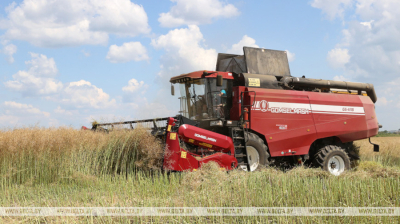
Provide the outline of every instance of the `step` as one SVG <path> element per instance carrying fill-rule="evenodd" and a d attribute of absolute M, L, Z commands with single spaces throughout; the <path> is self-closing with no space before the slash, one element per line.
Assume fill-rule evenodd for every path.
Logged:
<path fill-rule="evenodd" d="M 236 154 L 235 157 L 237 158 L 246 157 L 246 155 L 244 154 Z"/>

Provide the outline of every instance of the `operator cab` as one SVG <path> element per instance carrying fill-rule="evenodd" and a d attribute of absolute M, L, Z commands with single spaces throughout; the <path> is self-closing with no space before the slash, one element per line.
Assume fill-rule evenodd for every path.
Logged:
<path fill-rule="evenodd" d="M 173 77 L 170 81 L 172 84 L 179 83 L 179 88 L 181 97 L 179 97 L 180 101 L 180 113 L 185 117 L 195 121 L 225 120 L 229 119 L 229 115 L 232 102 L 232 92 L 233 80 L 232 73 L 222 72 L 215 72 L 200 71 Z M 222 76 L 221 83 L 217 83 L 217 77 L 218 75 Z"/>

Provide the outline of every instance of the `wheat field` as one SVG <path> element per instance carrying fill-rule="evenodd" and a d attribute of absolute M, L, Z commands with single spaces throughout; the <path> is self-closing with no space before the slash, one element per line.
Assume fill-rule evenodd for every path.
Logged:
<path fill-rule="evenodd" d="M 357 207 L 396 207 L 400 206 L 400 138 L 390 137 L 371 138 L 373 142 L 381 145 L 381 152 L 375 153 L 367 140 L 356 141 L 356 145 L 360 147 L 361 162 L 357 168 L 337 177 L 329 175 L 321 170 L 299 167 L 285 172 L 272 168 L 266 168 L 259 172 L 247 173 L 238 171 L 226 172 L 220 170 L 216 165 L 211 163 L 198 171 L 189 173 L 173 173 L 169 175 L 160 172 L 163 145 L 141 128 L 132 131 L 118 130 L 108 133 L 85 131 L 68 128 L 47 129 L 41 128 L 25 128 L 0 131 L 0 188 L 0 207 L 25 206 L 53 206 L 74 207 L 78 206 L 99 207 L 107 206 L 148 207 L 295 207 Z M 0 222 L 43 223 L 61 222 L 66 223 L 161 223 L 234 223 L 324 223 L 328 222 L 343 223 L 400 223 L 399 217 L 45 217 L 1 217 Z"/>
<path fill-rule="evenodd" d="M 371 138 L 371 142 L 380 145 L 380 152 L 373 152 L 373 146 L 369 143 L 368 139 L 361 140 L 359 141 L 355 141 L 356 145 L 360 147 L 360 151 L 361 161 L 375 161 L 383 165 L 400 167 L 400 136 L 398 137 L 379 137 Z"/>

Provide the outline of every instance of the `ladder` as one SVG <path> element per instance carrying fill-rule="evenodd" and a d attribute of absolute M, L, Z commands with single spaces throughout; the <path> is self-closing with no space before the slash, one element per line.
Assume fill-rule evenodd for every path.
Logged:
<path fill-rule="evenodd" d="M 237 159 L 238 163 L 238 168 L 243 170 L 245 171 L 249 171 L 250 169 L 248 161 L 246 145 L 245 133 L 243 128 L 237 127 L 233 127 L 235 128 L 231 128 L 231 134 L 234 145 L 235 151 L 235 158 Z"/>

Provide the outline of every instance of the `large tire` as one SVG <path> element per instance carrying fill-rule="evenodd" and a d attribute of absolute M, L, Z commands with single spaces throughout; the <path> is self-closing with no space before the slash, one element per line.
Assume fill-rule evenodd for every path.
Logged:
<path fill-rule="evenodd" d="M 252 133 L 248 133 L 248 141 L 246 142 L 247 154 L 250 168 L 250 172 L 259 169 L 268 165 L 269 155 L 268 151 L 268 147 L 265 145 L 263 140 L 258 136 Z"/>
<path fill-rule="evenodd" d="M 341 147 L 336 145 L 327 145 L 318 150 L 314 157 L 314 165 L 320 167 L 324 170 L 336 176 L 338 176 L 344 172 L 345 171 L 350 169 L 350 159 L 348 155 L 345 150 Z"/>
<path fill-rule="evenodd" d="M 350 164 L 351 168 L 356 168 L 359 164 L 360 156 L 359 147 L 357 146 L 352 142 L 349 142 L 345 143 L 340 143 L 339 146 L 346 151 L 346 152 L 350 159 Z"/>

